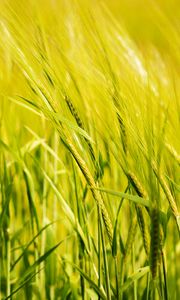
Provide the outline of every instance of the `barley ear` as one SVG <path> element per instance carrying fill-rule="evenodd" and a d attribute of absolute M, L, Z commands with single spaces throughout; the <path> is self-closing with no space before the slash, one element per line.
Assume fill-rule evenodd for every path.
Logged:
<path fill-rule="evenodd" d="M 102 214 L 103 219 L 108 237 L 110 244 L 112 247 L 113 233 L 113 229 L 111 221 L 107 210 L 105 206 L 104 202 L 100 193 L 96 188 L 96 185 L 94 179 L 89 170 L 85 162 L 81 157 L 76 149 L 69 139 L 67 139 L 67 142 L 63 141 L 65 145 L 66 145 L 76 161 L 84 176 L 86 180 L 86 181 L 90 188 L 94 199 L 95 199 L 96 203 Z"/>
<path fill-rule="evenodd" d="M 157 208 L 153 208 L 151 212 L 151 244 L 150 261 L 151 265 L 150 265 L 152 277 L 153 280 L 155 280 L 157 276 L 158 264 L 160 261 L 160 235 L 159 216 L 159 212 Z"/>

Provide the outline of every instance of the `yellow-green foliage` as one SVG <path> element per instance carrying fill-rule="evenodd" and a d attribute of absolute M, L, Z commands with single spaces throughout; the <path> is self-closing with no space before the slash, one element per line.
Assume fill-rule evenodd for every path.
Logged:
<path fill-rule="evenodd" d="M 52 299 L 180 299 L 180 214 L 179 210 L 180 174 L 179 164 L 180 148 L 180 1 L 159 0 L 155 1 L 129 0 L 116 1 L 78 0 L 0 0 L 0 299 Z"/>

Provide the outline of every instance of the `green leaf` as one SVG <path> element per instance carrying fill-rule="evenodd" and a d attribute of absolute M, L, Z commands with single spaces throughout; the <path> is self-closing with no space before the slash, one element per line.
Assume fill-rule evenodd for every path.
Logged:
<path fill-rule="evenodd" d="M 104 288 L 99 288 L 97 284 L 85 273 L 75 264 L 68 261 L 67 262 L 69 263 L 79 272 L 81 276 L 82 276 L 87 280 L 89 284 L 94 290 L 103 300 L 107 300 L 106 294 L 105 293 L 103 289 Z"/>
<path fill-rule="evenodd" d="M 120 286 L 120 290 L 123 291 L 124 291 L 132 285 L 134 281 L 138 280 L 139 279 L 149 272 L 150 270 L 149 266 L 141 268 L 140 268 L 128 278 L 124 284 Z"/>
<path fill-rule="evenodd" d="M 38 230 L 39 230 L 39 226 L 38 215 L 36 209 L 36 207 L 34 203 L 34 197 L 35 191 L 34 186 L 34 182 L 30 173 L 26 166 L 25 168 L 24 166 L 23 174 L 26 186 L 27 194 L 29 203 L 29 207 L 31 216 L 31 220 L 32 230 L 34 230 L 34 225 L 33 220 L 34 218 L 36 223 L 37 229 Z"/>
<path fill-rule="evenodd" d="M 21 289 L 35 277 L 41 270 L 39 270 L 39 271 L 35 273 L 31 276 L 29 277 L 14 290 L 13 289 L 12 293 L 2 300 L 6 300 L 11 299 L 11 297 L 15 294 Z"/>
<path fill-rule="evenodd" d="M 141 197 L 134 195 L 129 194 L 127 193 L 115 191 L 110 189 L 102 188 L 95 188 L 101 191 L 102 192 L 104 192 L 118 197 L 122 197 L 129 200 L 142 205 L 148 207 L 150 207 L 150 201 L 147 199 L 145 199 Z"/>
<path fill-rule="evenodd" d="M 112 248 L 112 253 L 113 257 L 116 257 L 117 253 L 117 227 L 119 214 L 124 200 L 124 198 L 121 199 L 121 200 L 118 208 L 115 222 L 113 235 Z M 125 191 L 126 194 L 127 189 L 128 191 L 129 186 L 130 185 L 128 185 Z"/>
<path fill-rule="evenodd" d="M 13 270 L 15 266 L 23 256 L 24 254 L 27 250 L 34 242 L 39 235 L 51 225 L 55 222 L 50 222 L 52 223 L 49 223 L 42 228 L 33 238 L 26 246 L 23 250 L 23 251 L 20 255 L 15 261 L 11 267 L 11 271 Z"/>
<path fill-rule="evenodd" d="M 63 211 L 68 218 L 71 223 L 77 232 L 80 236 L 85 246 L 87 253 L 91 254 L 88 246 L 87 240 L 82 229 L 82 228 L 79 223 L 72 210 L 63 197 L 59 191 L 54 183 L 43 168 L 41 167 L 37 161 L 33 157 L 33 159 L 39 167 L 43 174 L 45 178 L 49 183 L 51 187 L 55 193 Z"/>
<path fill-rule="evenodd" d="M 61 241 L 47 251 L 34 262 L 33 265 L 30 266 L 25 272 L 22 276 L 20 280 L 20 282 L 24 281 L 30 274 L 31 276 L 31 274 L 36 268 L 37 267 L 49 257 L 49 255 L 55 251 L 66 239 L 65 239 Z"/>

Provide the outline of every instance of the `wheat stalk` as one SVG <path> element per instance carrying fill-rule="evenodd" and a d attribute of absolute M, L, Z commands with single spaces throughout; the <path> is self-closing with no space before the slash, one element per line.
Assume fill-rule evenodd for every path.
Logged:
<path fill-rule="evenodd" d="M 132 248 L 133 243 L 135 238 L 136 229 L 137 225 L 137 219 L 135 215 L 132 220 L 129 228 L 128 235 L 125 247 L 124 256 L 124 262 L 126 263 L 128 255 L 130 252 Z"/>

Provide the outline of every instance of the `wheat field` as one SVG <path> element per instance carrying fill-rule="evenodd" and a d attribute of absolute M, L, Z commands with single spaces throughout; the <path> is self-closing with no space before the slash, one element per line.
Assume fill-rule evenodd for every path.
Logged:
<path fill-rule="evenodd" d="M 111 0 L 0 0 L 0 299 L 25 300 L 54 300 L 58 299 L 87 300 L 140 300 L 180 300 L 180 25 L 180 6 L 178 0 Z"/>

